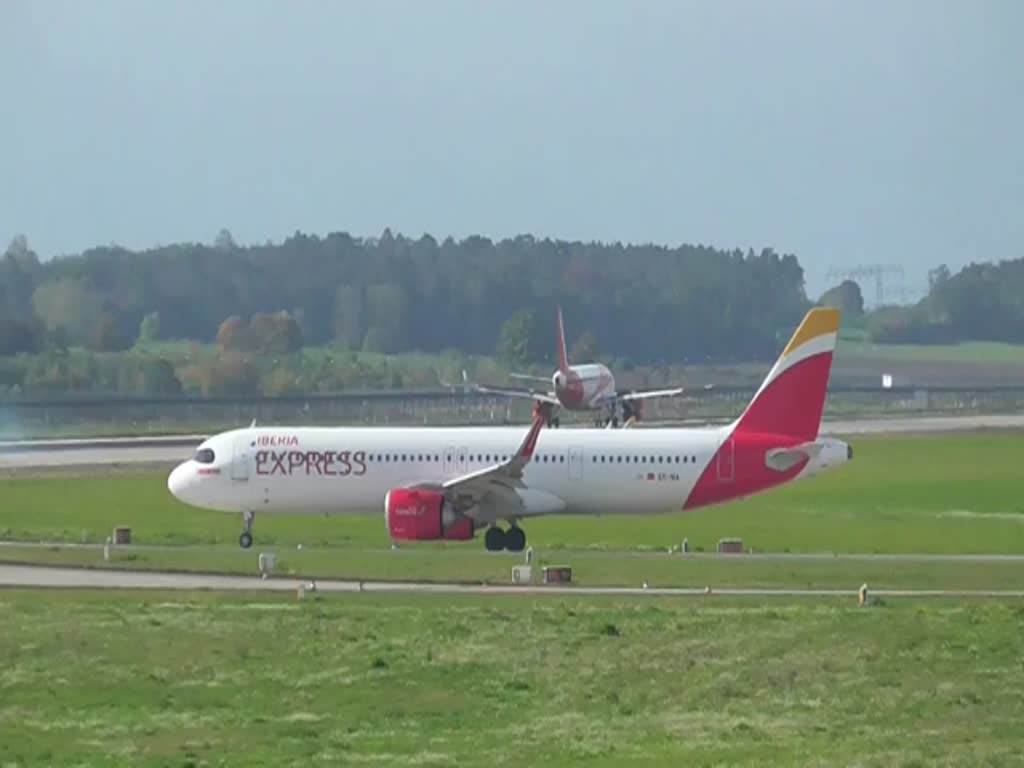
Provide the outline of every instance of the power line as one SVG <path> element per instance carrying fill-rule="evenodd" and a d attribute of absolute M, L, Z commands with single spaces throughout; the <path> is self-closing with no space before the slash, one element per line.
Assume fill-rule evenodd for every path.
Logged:
<path fill-rule="evenodd" d="M 858 265 L 850 268 L 830 267 L 825 280 L 830 288 L 846 280 L 851 280 L 858 283 L 864 289 L 864 282 L 875 284 L 875 306 L 882 306 L 887 303 L 906 303 L 908 296 L 916 292 L 908 290 L 905 284 L 906 275 L 903 267 L 898 265 L 874 264 L 876 265 Z"/>

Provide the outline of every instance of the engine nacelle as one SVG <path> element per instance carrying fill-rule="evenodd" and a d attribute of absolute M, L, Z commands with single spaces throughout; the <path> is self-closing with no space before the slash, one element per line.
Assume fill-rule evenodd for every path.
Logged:
<path fill-rule="evenodd" d="M 451 508 L 442 494 L 433 491 L 402 488 L 389 490 L 385 497 L 385 514 L 390 537 L 394 540 L 414 541 L 435 540 L 467 540 L 473 538 L 475 531 L 475 521 L 471 518 L 459 516 Z"/>

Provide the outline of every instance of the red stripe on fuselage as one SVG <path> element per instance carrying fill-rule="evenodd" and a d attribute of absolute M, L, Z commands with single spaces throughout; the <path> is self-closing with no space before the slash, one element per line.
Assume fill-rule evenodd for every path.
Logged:
<path fill-rule="evenodd" d="M 682 508 L 688 510 L 741 498 L 777 486 L 795 478 L 807 464 L 807 458 L 783 473 L 769 468 L 766 463 L 768 450 L 786 448 L 816 439 L 820 425 L 833 353 L 827 352 L 811 357 L 796 364 L 768 385 L 744 413 L 732 434 L 725 440 L 704 470 Z"/>

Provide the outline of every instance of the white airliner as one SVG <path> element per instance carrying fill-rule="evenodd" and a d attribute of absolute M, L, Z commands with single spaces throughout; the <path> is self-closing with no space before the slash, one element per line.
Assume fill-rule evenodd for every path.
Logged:
<path fill-rule="evenodd" d="M 517 373 L 510 374 L 514 378 L 532 380 L 551 384 L 552 390 L 519 389 L 474 385 L 476 390 L 480 392 L 527 399 L 572 411 L 598 411 L 597 424 L 618 426 L 619 410 L 621 406 L 623 422 L 630 422 L 639 416 L 641 402 L 646 399 L 677 396 L 683 393 L 683 388 L 635 391 L 624 393 L 617 392 L 613 375 L 607 367 L 598 363 L 571 365 L 568 359 L 562 313 L 560 306 L 557 310 L 559 367 L 550 378 Z"/>
<path fill-rule="evenodd" d="M 727 427 L 611 430 L 584 428 L 545 430 L 543 412 L 525 433 L 518 427 L 362 428 L 256 427 L 225 432 L 204 440 L 192 458 L 176 467 L 168 478 L 169 491 L 178 499 L 199 507 L 242 513 L 244 525 L 239 544 L 251 547 L 254 514 L 355 514 L 382 508 L 391 540 L 469 540 L 483 528 L 486 549 L 521 551 L 527 543 L 520 521 L 536 516 L 559 514 L 645 514 L 690 510 L 751 495 L 852 460 L 852 448 L 840 440 L 818 436 L 839 324 L 837 309 L 811 309 L 742 415 Z"/>

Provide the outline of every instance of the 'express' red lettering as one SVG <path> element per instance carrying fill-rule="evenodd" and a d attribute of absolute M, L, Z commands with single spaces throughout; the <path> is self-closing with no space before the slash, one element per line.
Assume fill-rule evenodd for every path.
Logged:
<path fill-rule="evenodd" d="M 260 450 L 255 453 L 256 474 L 262 476 L 272 476 L 277 475 L 290 476 L 302 474 L 308 476 L 312 475 L 323 476 L 364 476 L 368 470 L 365 451 L 272 451 Z"/>

